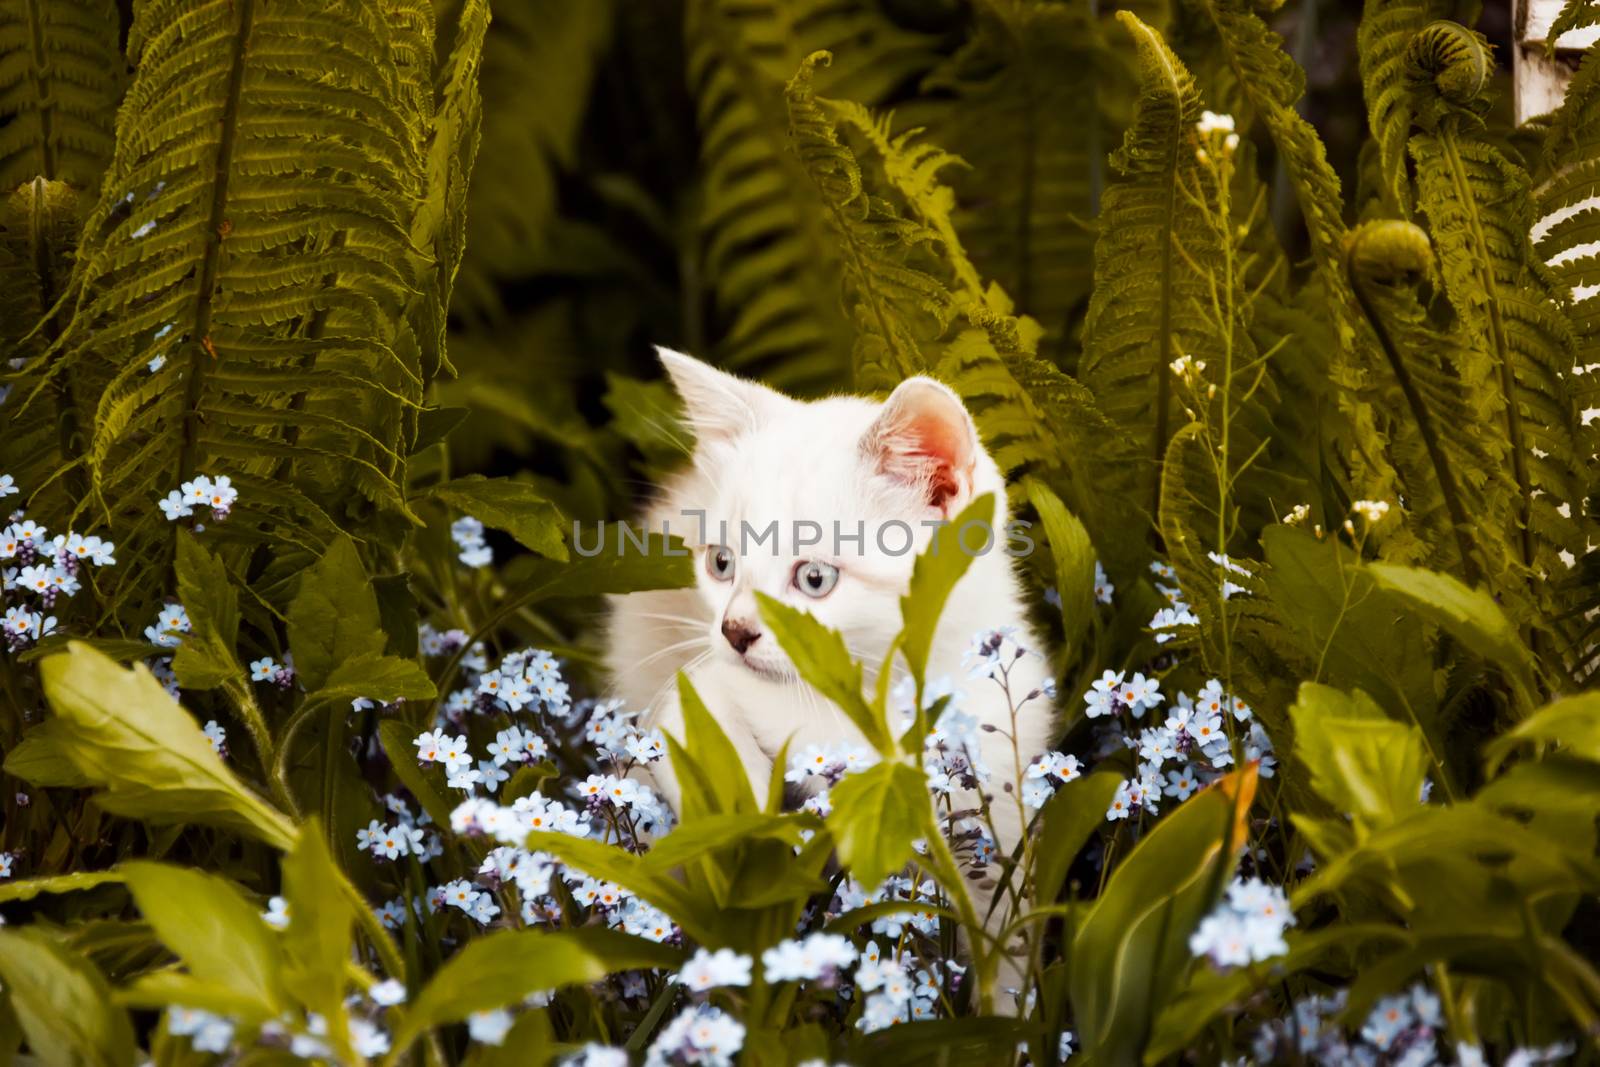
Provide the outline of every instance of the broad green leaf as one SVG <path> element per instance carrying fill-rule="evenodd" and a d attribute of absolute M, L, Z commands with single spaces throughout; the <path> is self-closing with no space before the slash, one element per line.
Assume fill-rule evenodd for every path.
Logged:
<path fill-rule="evenodd" d="M 894 739 L 882 717 L 863 698 L 863 679 L 861 666 L 852 659 L 842 637 L 809 614 L 758 592 L 756 597 L 764 623 L 805 680 L 842 710 L 861 733 L 880 753 L 893 752 Z"/>
<path fill-rule="evenodd" d="M 1080 925 L 1071 949 L 1070 995 L 1081 1046 L 1093 1051 L 1098 1063 L 1137 1063 L 1156 1017 L 1176 987 L 1189 958 L 1188 937 L 1220 896 L 1238 850 L 1245 844 L 1245 817 L 1255 793 L 1256 773 L 1252 765 L 1228 775 L 1163 817 L 1119 864 Z"/>
<path fill-rule="evenodd" d="M 437 695 L 434 685 L 421 665 L 413 660 L 390 655 L 363 653 L 337 665 L 327 677 L 322 687 L 306 699 L 337 704 L 341 711 L 347 710 L 351 700 L 362 697 L 385 703 L 403 699 L 431 699 Z"/>
<path fill-rule="evenodd" d="M 711 814 L 736 814 L 753 813 L 758 810 L 752 786 L 742 760 L 720 725 L 707 708 L 687 675 L 680 672 L 677 681 L 684 726 L 683 750 L 698 768 L 709 793 L 708 798 L 715 806 L 707 810 Z"/>
<path fill-rule="evenodd" d="M 665 912 L 695 941 L 714 946 L 720 943 L 716 910 L 710 901 L 700 901 L 679 881 L 642 857 L 603 842 L 547 831 L 535 831 L 529 835 L 525 847 L 531 851 L 542 851 L 592 876 L 614 882 Z"/>
<path fill-rule="evenodd" d="M 263 919 L 260 911 L 233 883 L 203 871 L 138 860 L 121 867 L 127 884 L 140 911 L 162 942 L 177 956 L 195 979 L 222 987 L 254 1007 L 252 1021 L 259 1022 L 278 1017 L 288 1005 L 284 956 L 277 941 L 278 934 Z M 323 891 L 334 896 L 338 891 L 330 884 Z"/>
<path fill-rule="evenodd" d="M 1514 626 L 1494 598 L 1484 590 L 1471 588 L 1452 576 L 1418 568 L 1378 562 L 1364 566 L 1379 588 L 1413 612 L 1441 627 L 1474 652 L 1501 667 L 1518 691 L 1524 707 L 1528 707 L 1535 690 L 1533 657 Z"/>
<path fill-rule="evenodd" d="M 322 828 L 314 820 L 303 826 L 294 847 L 282 858 L 283 890 L 291 919 L 281 937 L 285 961 L 283 976 L 290 993 L 309 1010 L 330 1020 L 329 1034 L 336 1036 L 345 1032 L 343 996 L 346 986 L 346 968 L 351 956 L 352 926 L 356 918 L 350 899 L 336 888 L 342 876 L 328 848 Z"/>
<path fill-rule="evenodd" d="M 1042 810 L 1035 853 L 1035 899 L 1038 904 L 1052 904 L 1059 896 L 1071 864 L 1090 836 L 1105 820 L 1105 814 L 1123 777 L 1110 771 L 1099 771 L 1065 784 L 1046 803 Z"/>
<path fill-rule="evenodd" d="M 989 551 L 999 551 L 998 542 L 1001 534 L 993 528 L 995 502 L 993 494 L 983 494 L 975 499 L 950 522 L 936 529 L 928 547 L 915 562 L 908 592 L 901 600 L 902 631 L 899 646 L 916 679 L 925 678 L 928 658 L 941 614 L 951 592 L 970 567 L 975 557 L 962 533 L 971 525 L 978 526 L 991 541 Z"/>
<path fill-rule="evenodd" d="M 1310 770 L 1312 788 L 1337 811 L 1353 816 L 1369 827 L 1392 822 L 1418 807 L 1429 762 L 1419 729 L 1372 714 L 1370 709 L 1333 688 L 1305 682 L 1289 713 L 1295 729 L 1295 757 Z"/>
<path fill-rule="evenodd" d="M 554 505 L 529 484 L 506 478 L 487 478 L 481 475 L 471 475 L 437 485 L 428 490 L 428 494 L 492 527 L 509 533 L 521 544 L 539 555 L 556 560 L 568 559 L 564 536 L 565 518 Z"/>
<path fill-rule="evenodd" d="M 1567 755 L 1594 762 L 1600 762 L 1600 693 L 1589 692 L 1558 700 L 1544 707 L 1487 745 L 1485 749 L 1485 758 L 1491 769 L 1498 767 L 1510 752 L 1523 744 L 1542 743 L 1556 746 Z"/>
<path fill-rule="evenodd" d="M 431 407 L 419 412 L 416 436 L 412 446 L 412 454 L 414 455 L 434 445 L 444 442 L 452 431 L 471 415 L 471 409 L 463 407 Z"/>
<path fill-rule="evenodd" d="M 849 1056 L 849 1062 L 864 1067 L 904 1067 L 915 1064 L 970 1064 L 974 1067 L 1013 1062 L 1019 1043 L 1027 1040 L 1031 1028 L 1024 1021 L 995 1017 L 968 1017 L 904 1023 L 859 1038 Z"/>
<path fill-rule="evenodd" d="M 1447 935 L 1473 925 L 1509 934 L 1524 928 L 1525 903 L 1537 911 L 1540 901 L 1593 890 L 1600 882 L 1600 865 L 1593 857 L 1592 836 L 1583 835 L 1561 844 L 1475 801 L 1453 805 L 1420 805 L 1403 820 L 1377 828 L 1342 852 L 1320 855 L 1317 870 L 1294 887 L 1290 903 L 1297 909 L 1320 896 L 1358 890 L 1394 904 L 1409 928 Z"/>
<path fill-rule="evenodd" d="M 85 959 L 74 954 L 39 930 L 0 928 L 0 982 L 19 1021 L 32 1055 L 45 1067 L 132 1067 L 138 1046 L 126 1012 L 111 1004 L 111 994 L 102 975 Z"/>
<path fill-rule="evenodd" d="M 178 533 L 176 571 L 179 598 L 188 613 L 191 626 L 174 656 L 172 666 L 183 688 L 202 690 L 215 688 L 244 674 L 235 655 L 239 622 L 238 596 L 226 568 L 218 557 L 207 551 L 189 531 L 180 529 Z"/>
<path fill-rule="evenodd" d="M 238 780 L 218 756 L 194 720 L 140 664 L 126 670 L 102 654 L 73 641 L 67 652 L 50 656 L 39 667 L 44 691 L 59 727 L 51 733 L 61 757 L 75 767 L 84 780 L 103 790 L 94 801 L 110 812 L 159 823 L 196 823 L 227 828 L 285 849 L 296 839 L 292 823 Z"/>
<path fill-rule="evenodd" d="M 649 865 L 664 871 L 680 866 L 715 850 L 761 840 L 779 840 L 792 845 L 801 844 L 803 830 L 818 828 L 812 816 L 741 813 L 704 816 L 685 823 L 654 844 L 646 856 Z"/>
<path fill-rule="evenodd" d="M 0 903 L 30 900 L 41 894 L 61 894 L 96 888 L 102 885 L 122 883 L 124 877 L 118 869 L 105 871 L 79 872 L 34 878 L 0 882 Z"/>
<path fill-rule="evenodd" d="M 916 767 L 887 760 L 847 777 L 830 791 L 832 810 L 826 821 L 837 847 L 840 861 L 864 887 L 875 887 L 906 864 L 913 854 L 912 842 L 933 833 L 932 813 L 925 777 Z"/>
<path fill-rule="evenodd" d="M 1024 483 L 1028 497 L 1038 514 L 1049 544 L 1055 572 L 1055 588 L 1060 599 L 1064 632 L 1063 647 L 1069 656 L 1074 655 L 1093 618 L 1096 556 L 1086 529 L 1046 484 L 1030 477 Z"/>
<path fill-rule="evenodd" d="M 240 993 L 237 989 L 212 980 L 203 980 L 174 967 L 140 974 L 114 993 L 115 1003 L 129 1008 L 158 1010 L 174 1005 L 204 1010 L 235 1019 L 250 1020 L 259 1016 L 260 1006 L 252 997 Z"/>
<path fill-rule="evenodd" d="M 1309 661 L 1319 666 L 1316 675 L 1306 680 L 1325 683 L 1347 691 L 1364 690 L 1393 718 L 1414 723 L 1429 736 L 1431 749 L 1439 751 L 1442 740 L 1427 629 L 1417 625 L 1398 601 L 1377 591 L 1376 582 L 1355 554 L 1331 538 L 1321 541 L 1297 528 L 1276 524 L 1265 529 L 1262 540 L 1269 566 L 1265 578 L 1275 609 Z"/>
<path fill-rule="evenodd" d="M 354 658 L 382 655 L 386 641 L 376 595 L 352 540 L 342 535 L 331 542 L 321 558 L 302 572 L 297 592 L 288 610 L 288 632 L 298 678 L 309 693 L 322 688 L 336 667 Z"/>
<path fill-rule="evenodd" d="M 69 725 L 60 719 L 48 719 L 31 727 L 21 741 L 6 754 L 3 766 L 6 773 L 36 786 L 55 786 L 73 788 L 91 788 L 95 783 L 83 774 L 66 754 L 66 744 L 70 738 Z"/>
<path fill-rule="evenodd" d="M 471 1013 L 514 1005 L 532 994 L 597 981 L 611 973 L 637 968 L 672 967 L 682 960 L 682 951 L 613 930 L 588 927 L 552 932 L 532 930 L 500 931 L 472 940 L 434 975 L 405 1013 L 393 1036 L 396 1053 L 405 1050 L 424 1030 L 464 1019 Z"/>

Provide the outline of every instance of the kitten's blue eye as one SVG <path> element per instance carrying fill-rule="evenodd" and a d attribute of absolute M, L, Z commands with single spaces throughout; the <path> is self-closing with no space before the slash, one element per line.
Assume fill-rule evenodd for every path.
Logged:
<path fill-rule="evenodd" d="M 735 563 L 735 558 L 730 548 L 720 545 L 708 547 L 706 555 L 706 567 L 708 574 L 720 581 L 731 581 L 734 575 Z"/>
<path fill-rule="evenodd" d="M 826 596 L 835 586 L 839 577 L 839 570 L 831 564 L 816 560 L 803 562 L 797 566 L 794 577 L 794 584 L 801 592 L 810 597 L 819 599 Z"/>

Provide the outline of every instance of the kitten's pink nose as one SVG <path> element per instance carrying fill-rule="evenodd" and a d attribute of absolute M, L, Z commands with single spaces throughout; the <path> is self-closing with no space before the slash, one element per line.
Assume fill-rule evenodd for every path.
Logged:
<path fill-rule="evenodd" d="M 721 632 L 730 645 L 741 655 L 758 640 L 761 635 L 752 625 L 744 621 L 725 618 L 721 624 Z"/>

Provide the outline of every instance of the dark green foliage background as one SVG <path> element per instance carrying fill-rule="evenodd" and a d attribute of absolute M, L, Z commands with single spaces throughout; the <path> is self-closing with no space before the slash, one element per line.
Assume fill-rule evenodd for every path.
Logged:
<path fill-rule="evenodd" d="M 597 595 L 686 583 L 682 561 L 577 559 L 569 524 L 623 518 L 687 446 L 651 347 L 663 343 L 801 395 L 885 391 L 911 373 L 938 374 L 962 395 L 1046 548 L 1025 564 L 1061 682 L 1063 749 L 1087 750 L 1078 694 L 1105 669 L 1157 672 L 1170 693 L 1216 678 L 1254 707 L 1282 762 L 1270 785 L 1242 772 L 1166 817 L 1093 886 L 1079 878 L 1114 779 L 1099 774 L 1056 795 L 1012 872 L 1035 906 L 1041 1002 L 1030 1020 L 958 1018 L 872 1037 L 752 1010 L 748 1062 L 787 1063 L 797 1051 L 909 1063 L 943 1048 L 985 1063 L 1071 1026 L 1094 1063 L 1220 1058 L 1306 993 L 1349 987 L 1354 1012 L 1425 973 L 1445 1000 L 1451 1035 L 1514 1048 L 1600 1030 L 1595 839 L 1600 578 L 1594 419 L 1600 304 L 1574 295 L 1600 282 L 1600 211 L 1565 211 L 1600 193 L 1600 51 L 1587 54 L 1560 111 L 1519 127 L 1510 120 L 1505 6 L 1433 0 L 1274 4 L 1232 0 L 545 0 L 270 0 L 0 0 L 1 460 L 32 520 L 114 539 L 119 562 L 61 608 L 61 632 L 3 661 L 4 841 L 38 880 L 0 885 L 15 930 L 0 931 L 0 1062 L 25 1038 L 42 1062 L 131 1064 L 135 1039 L 166 1064 L 187 1054 L 134 1010 L 205 1000 L 253 1023 L 300 1009 L 338 1014 L 351 960 L 406 980 L 414 997 L 395 1032 L 424 1062 L 493 1061 L 455 1025 L 505 990 L 565 989 L 550 1011 L 526 1012 L 513 1048 L 534 1061 L 570 1044 L 661 1024 L 592 991 L 606 973 L 675 964 L 674 952 L 610 930 L 497 931 L 445 961 L 434 942 L 375 930 L 376 877 L 352 844 L 388 787 L 449 810 L 406 750 L 459 670 L 418 655 L 417 621 L 462 627 L 494 648 L 552 647 L 582 686 L 596 687 Z M 832 851 L 858 872 L 900 869 L 930 815 L 920 784 L 840 641 L 801 612 L 767 618 L 804 672 L 889 759 L 841 789 L 830 817 L 756 811 L 710 715 L 673 756 L 717 784 L 689 802 L 677 852 L 632 855 L 594 842 L 540 844 L 668 909 L 694 940 L 756 952 L 792 929 Z M 1300 925 L 1270 976 L 1190 960 L 1186 929 L 1216 901 L 1249 830 L 1260 870 L 1288 885 Z M 199 473 L 233 477 L 240 505 L 203 532 L 164 520 L 155 502 Z M 129 662 L 152 656 L 143 628 L 175 596 L 195 624 L 174 660 L 183 708 Z M 959 565 L 924 562 L 907 600 L 903 651 L 924 644 Z M 1198 623 L 1159 643 L 1154 558 L 1167 560 Z M 465 513 L 493 527 L 496 569 L 459 568 L 448 528 Z M 244 664 L 293 650 L 304 692 L 250 686 Z M 255 919 L 260 899 L 282 891 L 308 920 L 279 942 Z M 932 857 L 955 924 L 980 928 L 953 865 Z M 176 900 L 225 931 L 251 968 L 194 934 Z M 216 761 L 196 725 L 227 721 L 231 762 Z M 1205 110 L 1234 116 L 1238 146 L 1196 128 Z M 1118 587 L 1114 607 L 1093 606 L 1096 559 Z M 1571 0 L 1562 25 L 1600 24 L 1600 6 Z M 967 1010 L 994 991 L 982 949 Z M 725 899 L 737 874 L 756 903 Z M 346 718 L 357 695 L 384 707 Z"/>

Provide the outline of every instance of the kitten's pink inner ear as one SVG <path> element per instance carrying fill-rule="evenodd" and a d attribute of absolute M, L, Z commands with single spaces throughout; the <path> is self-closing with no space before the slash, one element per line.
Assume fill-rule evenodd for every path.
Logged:
<path fill-rule="evenodd" d="M 948 513 L 953 502 L 969 491 L 973 481 L 977 446 L 972 423 L 960 401 L 944 387 L 927 378 L 913 378 L 900 385 L 885 404 L 869 438 L 885 474 L 925 487 L 928 505 Z"/>

